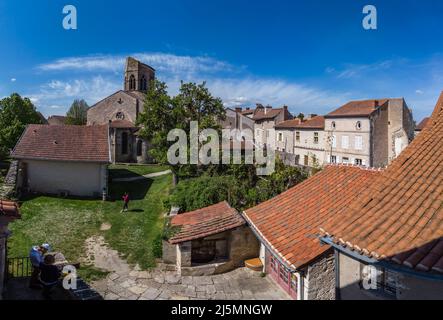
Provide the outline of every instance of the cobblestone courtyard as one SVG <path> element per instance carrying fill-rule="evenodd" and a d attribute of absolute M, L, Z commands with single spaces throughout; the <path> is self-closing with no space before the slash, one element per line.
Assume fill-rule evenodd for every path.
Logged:
<path fill-rule="evenodd" d="M 198 277 L 186 276 L 178 276 L 175 272 L 158 270 L 150 271 L 134 271 L 108 274 L 107 278 L 93 283 L 92 287 L 100 293 L 107 300 L 172 300 L 215 299 L 219 300 L 228 299 L 237 300 L 242 299 L 247 300 L 252 299 L 263 300 L 267 299 L 272 300 L 289 299 L 289 296 L 283 291 L 268 277 L 261 277 L 260 273 L 254 272 L 245 268 L 240 268 L 231 272 L 219 275 Z"/>

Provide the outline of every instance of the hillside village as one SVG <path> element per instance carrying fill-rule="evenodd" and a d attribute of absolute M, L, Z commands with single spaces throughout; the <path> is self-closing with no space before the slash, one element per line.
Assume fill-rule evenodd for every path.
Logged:
<path fill-rule="evenodd" d="M 126 62 L 122 89 L 88 108 L 86 125 L 67 125 L 62 116 L 51 116 L 41 124 L 29 124 L 11 152 L 7 173 L 0 188 L 0 297 L 15 298 L 29 288 L 12 285 L 18 280 L 16 259 L 25 257 L 31 245 L 48 242 L 69 259 L 78 259 L 83 268 L 78 269 L 92 295 L 71 292 L 70 298 L 81 299 L 284 299 L 307 300 L 366 299 L 443 299 L 443 138 L 443 92 L 430 119 L 413 119 L 413 108 L 402 98 L 375 97 L 368 100 L 350 101 L 340 106 L 332 106 L 328 114 L 291 114 L 288 107 L 256 106 L 224 108 L 225 116 L 216 120 L 221 129 L 252 130 L 254 148 L 276 151 L 279 163 L 277 174 L 266 179 L 244 174 L 254 182 L 250 190 L 258 190 L 262 179 L 272 181 L 266 197 L 249 192 L 241 197 L 239 189 L 203 191 L 200 199 L 185 207 L 168 197 L 180 188 L 189 190 L 186 180 L 199 179 L 199 172 L 186 176 L 173 166 L 157 161 L 151 150 L 155 142 L 148 139 L 141 121 L 149 89 L 156 77 L 154 68 L 128 56 Z M 71 230 L 67 220 L 58 228 L 45 227 L 40 232 L 31 225 L 40 219 L 59 223 L 70 215 L 76 215 Z M 121 199 L 127 192 L 131 198 L 129 212 L 120 211 Z M 203 173 L 208 180 L 217 181 L 219 175 Z M 173 175 L 180 177 L 178 186 L 173 185 Z M 291 179 L 280 182 L 279 174 Z M 222 167 L 222 172 L 236 169 Z M 276 192 L 277 183 L 284 186 Z M 25 297 L 36 297 L 35 292 Z"/>

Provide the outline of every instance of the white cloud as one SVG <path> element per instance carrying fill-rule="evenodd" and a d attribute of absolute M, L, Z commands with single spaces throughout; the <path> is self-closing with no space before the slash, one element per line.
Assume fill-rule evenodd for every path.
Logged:
<path fill-rule="evenodd" d="M 73 101 L 75 99 L 84 99 L 91 105 L 120 89 L 119 84 L 110 79 L 104 78 L 101 76 L 97 76 L 87 79 L 76 79 L 68 81 L 53 80 L 39 87 L 38 92 L 25 95 L 29 97 L 33 103 L 37 105 L 45 115 L 50 115 L 53 109 L 57 109 L 61 111 L 66 111 Z"/>
<path fill-rule="evenodd" d="M 15 78 L 11 78 L 10 81 L 12 82 L 16 82 L 17 79 Z"/>
<path fill-rule="evenodd" d="M 423 91 L 418 89 L 419 90 L 414 91 L 417 93 L 415 94 L 422 95 L 425 93 Z"/>
<path fill-rule="evenodd" d="M 163 53 L 136 53 L 131 55 L 135 58 L 153 67 L 158 71 L 174 74 L 189 73 L 206 73 L 234 71 L 235 68 L 230 64 L 207 56 L 185 56 Z M 94 55 L 96 56 L 78 57 L 70 57 L 59 59 L 49 63 L 39 65 L 37 69 L 44 71 L 61 71 L 72 70 L 97 72 L 104 71 L 121 72 L 124 67 L 126 56 L 120 55 Z"/>
<path fill-rule="evenodd" d="M 346 65 L 344 69 L 338 71 L 330 67 L 327 70 L 328 73 L 336 73 L 337 79 L 348 79 L 360 77 L 368 73 L 382 70 L 386 70 L 392 67 L 393 63 L 392 59 L 370 64 L 350 64 Z"/>

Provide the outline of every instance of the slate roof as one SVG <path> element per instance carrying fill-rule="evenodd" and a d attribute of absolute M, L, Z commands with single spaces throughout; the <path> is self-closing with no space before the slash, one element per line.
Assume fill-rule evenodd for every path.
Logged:
<path fill-rule="evenodd" d="M 292 117 L 288 111 L 284 108 L 283 108 L 282 108 L 260 107 L 262 108 L 256 108 L 254 112 L 254 114 L 252 118 L 254 121 L 267 120 L 272 120 L 283 112 L 284 114 L 284 120 L 288 120 Z"/>
<path fill-rule="evenodd" d="M 173 235 L 169 240 L 170 244 L 175 244 L 201 238 L 216 234 L 239 227 L 245 224 L 245 222 L 241 215 L 225 201 L 224 201 L 217 204 L 193 211 L 177 215 L 171 218 L 171 226 L 178 227 L 178 232 Z"/>
<path fill-rule="evenodd" d="M 39 125 L 32 124 L 28 126 L 12 152 L 11 156 L 15 159 L 56 160 L 54 161 L 77 161 L 106 163 L 110 162 L 108 131 L 108 126 L 104 125 L 98 126 L 79 126 L 75 125 L 63 126 Z"/>
<path fill-rule="evenodd" d="M 391 164 L 373 183 L 367 185 L 364 192 L 349 207 L 342 210 L 340 219 L 333 220 L 323 225 L 322 234 L 337 244 L 374 259 L 396 263 L 420 271 L 428 271 L 443 273 L 443 94 L 442 92 L 427 127 Z"/>
<path fill-rule="evenodd" d="M 20 218 L 20 212 L 17 203 L 15 202 L 10 201 L 6 200 L 0 200 L 0 216 L 5 216 L 17 218 Z"/>
<path fill-rule="evenodd" d="M 326 115 L 326 117 L 368 117 L 380 106 L 384 105 L 390 99 L 372 99 L 374 100 L 369 100 L 351 101 L 342 106 Z"/>
<path fill-rule="evenodd" d="M 244 211 L 244 216 L 251 226 L 270 247 L 286 262 L 287 266 L 296 269 L 304 266 L 328 250 L 329 246 L 321 244 L 317 237 L 320 227 L 324 222 L 332 217 L 340 217 L 344 207 L 348 206 L 350 202 L 360 195 L 368 185 L 380 172 L 376 170 L 352 166 L 336 165 L 328 165 L 324 170 L 285 192 L 259 205 Z"/>

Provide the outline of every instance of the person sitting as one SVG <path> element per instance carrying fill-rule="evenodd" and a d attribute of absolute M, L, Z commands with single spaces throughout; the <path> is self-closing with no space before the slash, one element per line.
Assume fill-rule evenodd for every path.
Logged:
<path fill-rule="evenodd" d="M 43 295 L 45 299 L 50 299 L 50 295 L 51 291 L 58 283 L 61 277 L 61 273 L 58 267 L 54 265 L 55 261 L 55 257 L 52 255 L 46 255 L 43 262 L 40 265 L 40 281 L 43 286 Z"/>
<path fill-rule="evenodd" d="M 41 262 L 43 262 L 44 256 L 51 249 L 49 244 L 45 243 L 39 246 L 33 246 L 30 251 L 29 256 L 32 268 L 32 270 L 30 282 L 30 288 L 41 289 L 41 285 L 39 281 L 40 267 Z"/>

